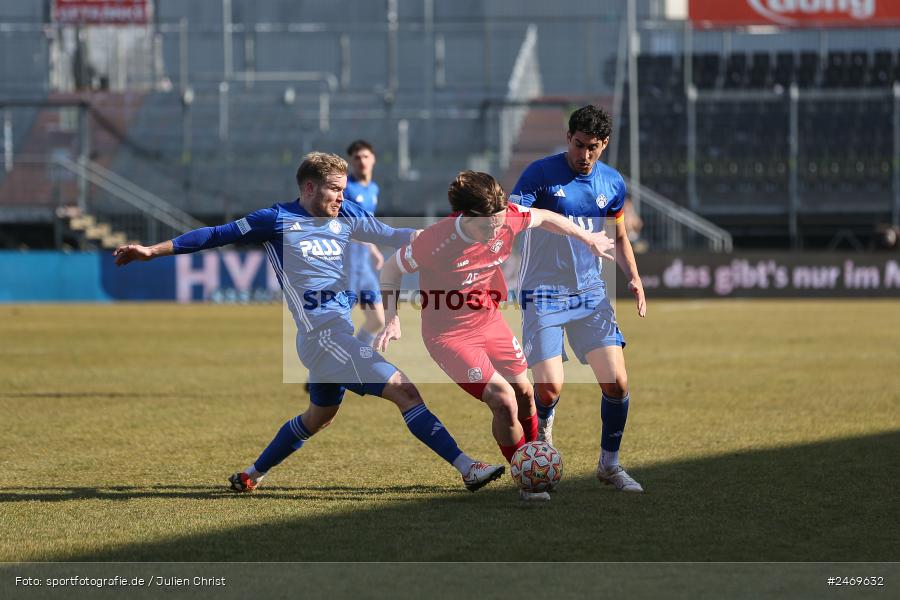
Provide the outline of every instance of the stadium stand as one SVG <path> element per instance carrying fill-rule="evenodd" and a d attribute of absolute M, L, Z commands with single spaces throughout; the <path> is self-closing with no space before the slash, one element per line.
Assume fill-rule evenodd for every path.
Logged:
<path fill-rule="evenodd" d="M 129 80 L 129 94 L 91 93 L 89 157 L 158 197 L 206 222 L 217 222 L 294 195 L 293 170 L 300 157 L 312 148 L 342 153 L 349 139 L 370 138 L 376 142 L 385 213 L 437 212 L 442 207 L 448 173 L 471 166 L 504 172 L 498 157 L 498 117 L 518 51 L 530 23 L 538 27 L 537 59 L 545 97 L 606 104 L 616 110 L 616 150 L 606 158 L 629 174 L 628 102 L 612 103 L 621 46 L 622 6 L 581 0 L 568 2 L 566 16 L 539 0 L 434 3 L 433 26 L 427 29 L 423 3 L 398 0 L 395 47 L 384 3 L 232 0 L 232 75 L 226 95 L 220 92 L 224 69 L 221 3 L 159 3 L 151 54 L 152 78 Z M 796 185 L 801 213 L 818 217 L 825 238 L 856 218 L 863 228 L 890 212 L 893 185 L 892 88 L 900 77 L 900 57 L 884 36 L 859 36 L 856 48 L 844 41 L 832 46 L 785 34 L 778 44 L 698 43 L 689 61 L 698 96 L 694 129 L 689 124 L 693 109 L 684 88 L 685 62 L 679 43 L 646 41 L 638 58 L 641 180 L 646 187 L 735 231 L 747 245 L 785 243 L 785 213 L 792 197 L 789 87 L 800 87 Z M 39 130 L 53 119 L 39 106 L 60 92 L 51 88 L 60 63 L 44 31 L 45 7 L 0 0 L 0 22 L 9 25 L 0 34 L 0 101 L 27 97 L 34 104 L 10 110 L 15 154 L 31 153 L 48 162 L 56 152 L 75 159 L 80 143 L 71 129 L 57 128 L 55 141 Z M 55 219 L 45 186 L 27 185 L 31 198 L 9 201 L 9 179 L 20 180 L 20 160 L 9 174 L 0 168 L 0 201 L 4 220 L 49 224 Z M 507 186 L 524 160 L 554 150 L 560 142 L 539 132 L 558 124 L 528 115 L 513 166 L 503 175 Z M 298 71 L 323 73 L 323 80 L 299 81 L 259 76 Z M 106 191 L 88 186 L 94 205 L 113 202 Z M 639 18 L 658 17 L 650 0 L 640 2 Z M 696 158 L 690 163 L 688 139 L 696 135 Z M 27 56 L 35 68 L 23 69 L 14 56 Z M 408 141 L 408 155 L 400 156 L 400 141 Z M 835 145 L 833 131 L 843 131 L 843 142 Z M 88 85 L 113 85 L 101 77 Z M 842 92 L 867 96 L 831 97 Z"/>
<path fill-rule="evenodd" d="M 855 228 L 861 236 L 870 233 L 872 219 L 889 219 L 892 200 L 893 110 L 892 86 L 900 80 L 897 57 L 892 49 L 830 51 L 823 55 L 806 51 L 699 53 L 692 57 L 693 82 L 700 93 L 696 106 L 696 189 L 700 213 L 733 230 L 744 244 L 785 244 L 787 232 L 784 216 L 790 200 L 789 161 L 790 104 L 787 89 L 794 83 L 801 89 L 798 107 L 798 179 L 799 211 L 821 232 L 818 241 L 812 233 L 809 243 L 825 243 L 838 227 Z M 676 54 L 640 55 L 638 86 L 640 98 L 641 179 L 651 188 L 685 206 L 689 206 L 686 98 L 683 73 L 684 56 Z M 627 102 L 620 123 L 619 168 L 628 173 Z M 845 97 L 832 95 L 844 91 L 852 95 Z"/>

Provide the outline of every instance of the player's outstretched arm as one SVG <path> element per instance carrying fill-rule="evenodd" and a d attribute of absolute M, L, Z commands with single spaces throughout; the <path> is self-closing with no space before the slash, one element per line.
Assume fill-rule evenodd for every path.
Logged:
<path fill-rule="evenodd" d="M 204 227 L 187 232 L 171 240 L 148 247 L 137 245 L 122 245 L 113 252 L 119 267 L 135 260 L 147 261 L 155 257 L 191 253 L 239 242 L 259 242 L 271 239 L 275 232 L 277 212 L 273 207 L 254 211 L 243 218 L 233 222 L 213 227 Z"/>
<path fill-rule="evenodd" d="M 611 253 L 615 246 L 615 242 L 606 235 L 605 231 L 595 232 L 588 231 L 579 226 L 569 219 L 553 211 L 542 209 L 531 208 L 531 226 L 541 228 L 556 234 L 569 236 L 577 239 L 588 246 L 594 255 L 613 261 L 616 259 Z"/>
<path fill-rule="evenodd" d="M 415 229 L 407 228 L 394 228 L 386 224 L 370 214 L 360 210 L 360 214 L 352 213 L 348 215 L 350 224 L 352 229 L 351 238 L 358 242 L 387 245 L 396 248 L 400 247 L 414 240 L 417 234 Z"/>
<path fill-rule="evenodd" d="M 400 320 L 398 314 L 398 299 L 402 278 L 402 272 L 399 267 L 397 253 L 394 253 L 385 263 L 380 276 L 382 298 L 385 314 L 385 327 L 376 337 L 374 344 L 375 349 L 380 352 L 384 352 L 390 342 L 401 338 Z"/>
<path fill-rule="evenodd" d="M 123 266 L 135 260 L 142 261 L 147 261 L 162 256 L 169 256 L 174 253 L 172 240 L 168 240 L 149 247 L 137 244 L 130 244 L 117 247 L 113 252 L 116 266 Z"/>

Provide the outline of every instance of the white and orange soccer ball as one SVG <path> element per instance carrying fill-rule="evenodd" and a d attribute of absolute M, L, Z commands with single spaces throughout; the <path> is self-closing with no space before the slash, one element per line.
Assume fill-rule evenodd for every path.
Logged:
<path fill-rule="evenodd" d="M 511 460 L 511 475 L 521 489 L 530 492 L 541 492 L 550 490 L 558 484 L 563 472 L 563 465 L 561 456 L 555 448 L 547 442 L 539 441 L 526 443 L 516 451 Z"/>

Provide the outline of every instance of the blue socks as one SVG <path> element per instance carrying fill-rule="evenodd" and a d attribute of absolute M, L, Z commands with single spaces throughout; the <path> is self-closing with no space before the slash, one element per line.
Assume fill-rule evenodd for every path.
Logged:
<path fill-rule="evenodd" d="M 304 443 L 311 435 L 303 424 L 301 417 L 299 415 L 286 422 L 254 463 L 254 468 L 259 472 L 264 474 L 280 463 L 294 452 L 302 447 Z"/>
<path fill-rule="evenodd" d="M 364 345 L 368 346 L 372 346 L 375 340 L 376 334 L 369 332 L 362 328 L 361 327 L 355 337 Z"/>
<path fill-rule="evenodd" d="M 622 437 L 626 423 L 629 403 L 629 394 L 627 393 L 623 398 L 612 398 L 603 393 L 601 404 L 601 418 L 602 422 L 601 441 L 601 449 L 607 452 L 617 453 L 620 447 Z"/>
<path fill-rule="evenodd" d="M 534 389 L 534 393 L 536 409 L 539 419 L 544 420 L 548 419 L 554 414 L 554 410 L 559 400 L 559 396 L 556 397 L 550 405 L 544 405 L 540 399 L 536 386 Z"/>
<path fill-rule="evenodd" d="M 404 420 L 412 434 L 445 460 L 451 464 L 463 455 L 456 442 L 440 421 L 422 403 L 403 413 Z M 298 415 L 286 422 L 252 465 L 258 473 L 264 474 L 301 448 L 312 435 L 303 424 L 301 416 Z"/>
<path fill-rule="evenodd" d="M 452 464 L 462 453 L 454 439 L 442 424 L 428 409 L 424 402 L 402 413 L 407 426 L 411 433 L 447 462 Z"/>

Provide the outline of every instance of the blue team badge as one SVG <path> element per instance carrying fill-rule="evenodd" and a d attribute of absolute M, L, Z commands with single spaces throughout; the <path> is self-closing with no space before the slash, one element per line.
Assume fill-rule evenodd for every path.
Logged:
<path fill-rule="evenodd" d="M 372 358 L 373 354 L 373 348 L 370 346 L 362 346 L 359 348 L 360 358 L 367 359 Z"/>
<path fill-rule="evenodd" d="M 332 220 L 329 224 L 328 226 L 331 231 L 335 234 L 339 234 L 341 231 L 341 226 L 339 222 L 335 220 Z"/>
<path fill-rule="evenodd" d="M 363 203 L 365 200 L 364 196 L 362 194 L 358 194 L 355 199 L 357 203 Z"/>
<path fill-rule="evenodd" d="M 607 197 L 603 194 L 601 192 L 601 194 L 597 196 L 596 201 L 597 206 L 601 209 L 602 209 L 607 205 L 608 201 Z"/>

